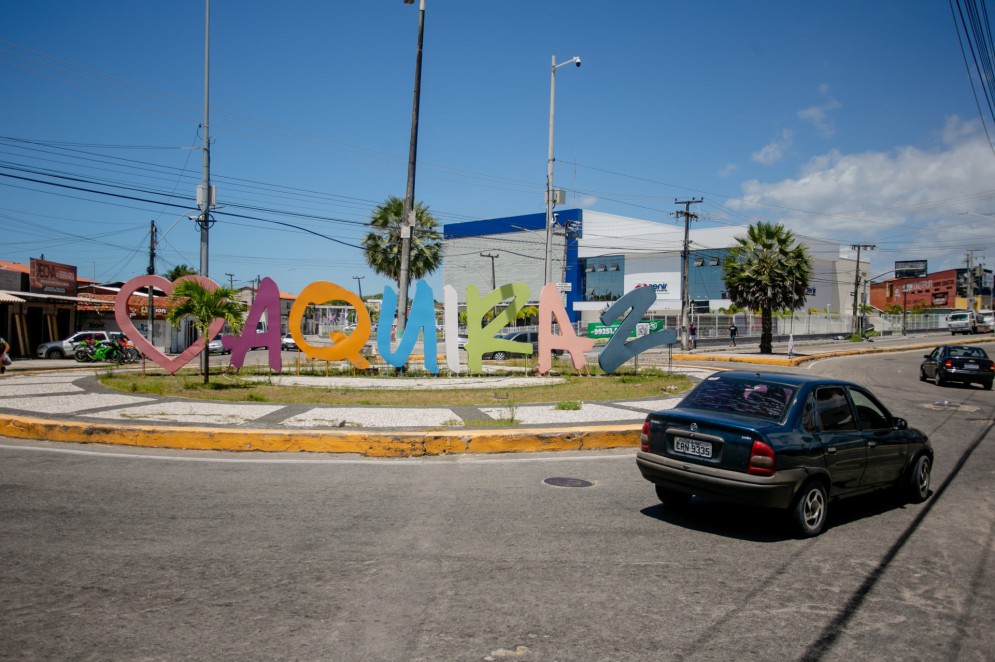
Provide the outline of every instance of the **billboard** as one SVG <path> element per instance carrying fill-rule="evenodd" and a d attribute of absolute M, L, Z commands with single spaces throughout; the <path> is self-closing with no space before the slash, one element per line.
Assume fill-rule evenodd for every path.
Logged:
<path fill-rule="evenodd" d="M 910 261 L 896 261 L 894 270 L 896 278 L 916 278 L 925 277 L 928 273 L 926 260 L 914 260 Z"/>
<path fill-rule="evenodd" d="M 71 296 L 77 296 L 77 276 L 76 267 L 38 259 L 30 258 L 29 279 L 30 293 Z"/>

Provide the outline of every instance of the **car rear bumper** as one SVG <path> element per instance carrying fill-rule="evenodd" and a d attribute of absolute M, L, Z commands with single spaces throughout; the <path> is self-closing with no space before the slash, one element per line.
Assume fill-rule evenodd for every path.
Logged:
<path fill-rule="evenodd" d="M 992 373 L 987 373 L 979 371 L 969 371 L 954 369 L 942 369 L 943 380 L 950 382 L 967 383 L 987 383 L 992 382 L 995 377 Z"/>
<path fill-rule="evenodd" d="M 788 508 L 798 490 L 810 474 L 803 469 L 794 469 L 777 472 L 774 476 L 764 477 L 699 465 L 640 451 L 637 454 L 637 465 L 644 478 L 665 488 L 706 497 L 763 507 Z"/>

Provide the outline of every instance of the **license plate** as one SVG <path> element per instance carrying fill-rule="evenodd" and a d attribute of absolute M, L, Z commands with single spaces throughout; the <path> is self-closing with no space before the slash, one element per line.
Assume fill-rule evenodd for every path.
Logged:
<path fill-rule="evenodd" d="M 676 452 L 707 458 L 712 458 L 712 443 L 706 442 L 679 437 L 674 439 L 674 449 Z"/>
<path fill-rule="evenodd" d="M 978 368 L 978 364 L 969 362 L 964 364 L 964 369 L 969 370 L 976 371 Z"/>

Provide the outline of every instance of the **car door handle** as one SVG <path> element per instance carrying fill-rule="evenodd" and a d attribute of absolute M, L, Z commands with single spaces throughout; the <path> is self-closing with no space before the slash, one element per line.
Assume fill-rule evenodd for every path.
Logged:
<path fill-rule="evenodd" d="M 869 441 L 868 443 L 868 447 L 870 448 L 874 448 L 877 444 L 877 443 L 873 441 Z"/>
<path fill-rule="evenodd" d="M 827 454 L 835 454 L 837 451 L 838 450 L 834 447 L 830 447 L 828 448 L 827 449 Z"/>

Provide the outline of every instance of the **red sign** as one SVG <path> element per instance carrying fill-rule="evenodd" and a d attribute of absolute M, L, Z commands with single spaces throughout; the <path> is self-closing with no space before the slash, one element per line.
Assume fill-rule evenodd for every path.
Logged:
<path fill-rule="evenodd" d="M 32 258 L 30 262 L 30 272 L 29 276 L 30 292 L 34 293 L 70 296 L 77 296 L 77 276 L 76 267 Z"/>

